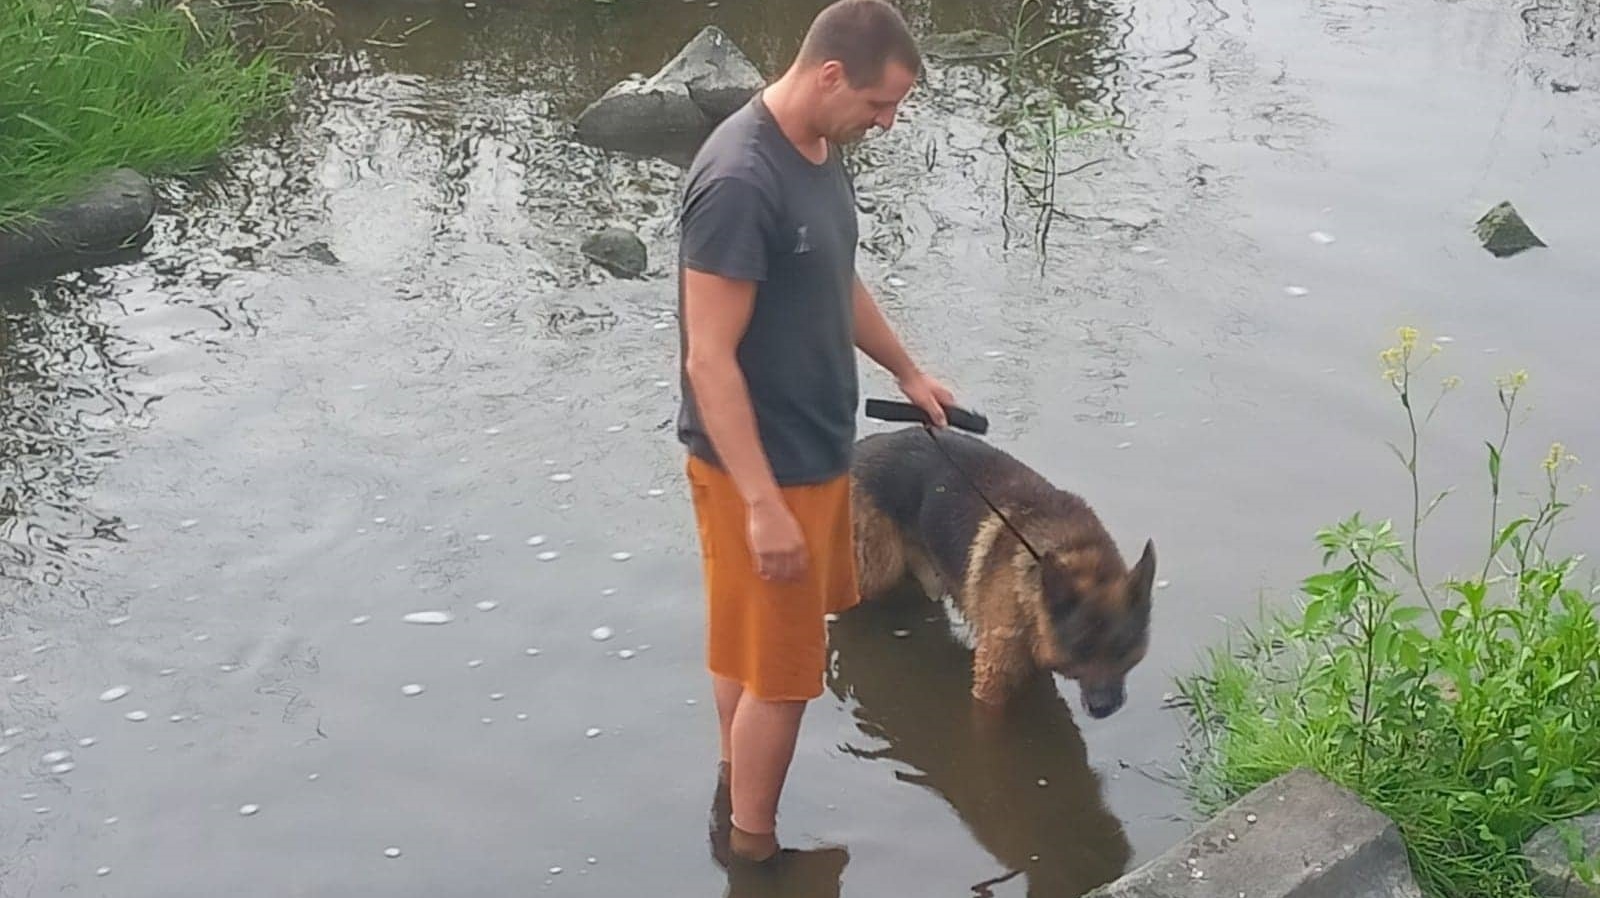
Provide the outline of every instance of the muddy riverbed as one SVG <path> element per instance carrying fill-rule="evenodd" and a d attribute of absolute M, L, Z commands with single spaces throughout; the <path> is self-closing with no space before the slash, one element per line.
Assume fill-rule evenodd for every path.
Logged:
<path fill-rule="evenodd" d="M 293 111 L 229 157 L 228 172 L 194 190 L 167 186 L 169 207 L 143 260 L 0 295 L 0 895 L 721 895 L 727 884 L 706 850 L 716 731 L 702 660 L 699 571 L 673 419 L 676 403 L 672 217 L 679 171 L 666 162 L 600 153 L 568 138 L 571 116 L 621 76 L 652 71 L 706 23 L 719 24 L 769 73 L 786 61 L 817 3 L 632 1 L 336 4 Z M 1044 250 L 1032 241 L 1034 212 L 1016 200 L 989 116 L 1002 78 L 985 67 L 935 65 L 895 128 L 860 150 L 864 272 L 920 359 L 993 420 L 992 439 L 1093 502 L 1127 553 L 1154 537 L 1161 557 L 1152 649 L 1120 714 L 1099 722 L 1078 711 L 1075 686 L 1030 695 L 1003 728 L 976 727 L 966 699 L 966 657 L 931 604 L 866 611 L 836 623 L 830 689 L 809 711 L 781 821 L 794 844 L 844 847 L 815 859 L 805 894 L 1074 896 L 1161 852 L 1191 825 L 1169 777 L 1181 726 L 1162 698 L 1203 647 L 1316 569 L 1314 530 L 1352 512 L 1407 517 L 1410 486 L 1386 446 L 1404 425 L 1376 358 L 1402 323 L 1448 339 L 1428 376 L 1465 378 L 1433 423 L 1424 476 L 1434 490 L 1459 484 L 1423 546 L 1437 573 L 1480 543 L 1482 442 L 1497 424 L 1493 377 L 1526 367 L 1535 411 L 1505 463 L 1529 489 L 1552 438 L 1584 459 L 1600 453 L 1600 424 L 1582 394 L 1600 375 L 1588 338 L 1600 324 L 1598 8 L 1591 2 L 1081 2 L 1060 13 L 1089 32 L 1064 91 L 1112 113 L 1126 128 L 1064 147 L 1060 207 Z M 651 252 L 646 279 L 619 282 L 582 260 L 582 236 L 612 222 L 637 228 Z M 1512 200 L 1550 247 L 1496 260 L 1475 243 L 1471 222 L 1502 198 Z M 907 2 L 921 32 L 1009 27 L 1008 4 Z M 1591 549 L 1600 533 L 1581 509 L 1567 538 Z M 893 395 L 882 374 L 864 367 L 868 395 Z M 412 612 L 448 612 L 448 624 L 408 623 Z"/>

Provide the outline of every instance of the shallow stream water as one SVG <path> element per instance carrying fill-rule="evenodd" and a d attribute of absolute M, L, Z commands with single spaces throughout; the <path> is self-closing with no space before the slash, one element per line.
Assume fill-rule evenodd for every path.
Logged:
<path fill-rule="evenodd" d="M 706 23 L 720 25 L 769 73 L 785 64 L 817 2 L 342 3 L 291 112 L 228 157 L 228 170 L 196 190 L 174 188 L 144 259 L 0 295 L 0 895 L 722 895 L 727 883 L 706 849 L 716 727 L 703 665 L 699 568 L 673 420 L 676 407 L 673 230 L 678 168 L 583 147 L 568 136 L 575 112 L 626 73 L 653 71 Z M 1425 379 L 1465 378 L 1429 426 L 1422 477 L 1429 493 L 1458 484 L 1423 540 L 1432 572 L 1470 560 L 1486 528 L 1482 441 L 1498 432 L 1493 377 L 1526 367 L 1534 412 L 1507 452 L 1507 477 L 1532 490 L 1552 438 L 1583 458 L 1600 454 L 1600 420 L 1583 396 L 1600 375 L 1589 341 L 1600 323 L 1600 40 L 1594 1 L 1078 2 L 1060 13 L 1089 32 L 1064 89 L 1115 114 L 1125 128 L 1063 146 L 1057 218 L 1041 251 L 990 122 L 1002 79 L 992 67 L 934 64 L 895 128 L 859 150 L 864 273 L 918 358 L 994 422 L 991 439 L 1094 504 L 1127 554 L 1152 536 L 1161 555 L 1152 647 L 1121 713 L 1099 722 L 1078 711 L 1075 686 L 1030 695 L 1003 727 L 978 726 L 966 700 L 968 658 L 934 605 L 875 608 L 837 623 L 828 692 L 809 710 L 782 811 L 783 832 L 798 845 L 831 844 L 805 894 L 1075 896 L 1160 853 L 1192 825 L 1172 774 L 1182 721 L 1163 699 L 1204 648 L 1318 568 L 1314 531 L 1352 513 L 1409 518 L 1409 482 L 1384 442 L 1403 439 L 1404 419 L 1376 358 L 1403 323 L 1444 342 Z M 638 229 L 651 253 L 646 279 L 619 282 L 585 262 L 577 248 L 588 231 L 615 222 Z M 1473 220 L 1510 198 L 1550 247 L 1496 260 L 1475 243 Z M 1009 28 L 1009 4 L 907 1 L 918 32 Z M 1564 538 L 1584 549 L 1600 534 L 1581 508 Z M 894 395 L 882 373 L 863 367 L 867 395 Z M 448 611 L 446 624 L 408 623 L 405 614 Z"/>

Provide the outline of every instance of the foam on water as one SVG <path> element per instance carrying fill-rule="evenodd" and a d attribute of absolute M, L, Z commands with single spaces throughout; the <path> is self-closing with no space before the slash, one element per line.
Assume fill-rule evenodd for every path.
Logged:
<path fill-rule="evenodd" d="M 455 617 L 448 611 L 422 611 L 405 614 L 402 620 L 408 623 L 437 625 L 449 623 Z"/>

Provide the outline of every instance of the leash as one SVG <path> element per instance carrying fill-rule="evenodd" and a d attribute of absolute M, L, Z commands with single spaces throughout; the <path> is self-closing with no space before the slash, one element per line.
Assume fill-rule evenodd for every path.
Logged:
<path fill-rule="evenodd" d="M 873 399 L 867 399 L 865 413 L 870 417 L 886 421 L 910 421 L 920 424 L 944 457 L 970 487 L 1019 541 L 1038 564 L 1043 562 L 1042 556 L 1011 521 L 988 497 L 937 438 L 934 425 L 923 410 L 914 404 Z M 980 435 L 987 432 L 988 422 L 984 416 L 961 408 L 948 408 L 945 413 L 951 425 Z"/>

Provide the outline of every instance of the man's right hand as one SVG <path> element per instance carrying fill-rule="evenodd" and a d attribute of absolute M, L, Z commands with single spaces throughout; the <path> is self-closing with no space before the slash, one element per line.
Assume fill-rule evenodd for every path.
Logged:
<path fill-rule="evenodd" d="M 756 501 L 747 508 L 747 540 L 759 574 L 765 580 L 797 580 L 805 574 L 808 561 L 804 536 L 799 524 L 781 497 Z"/>

